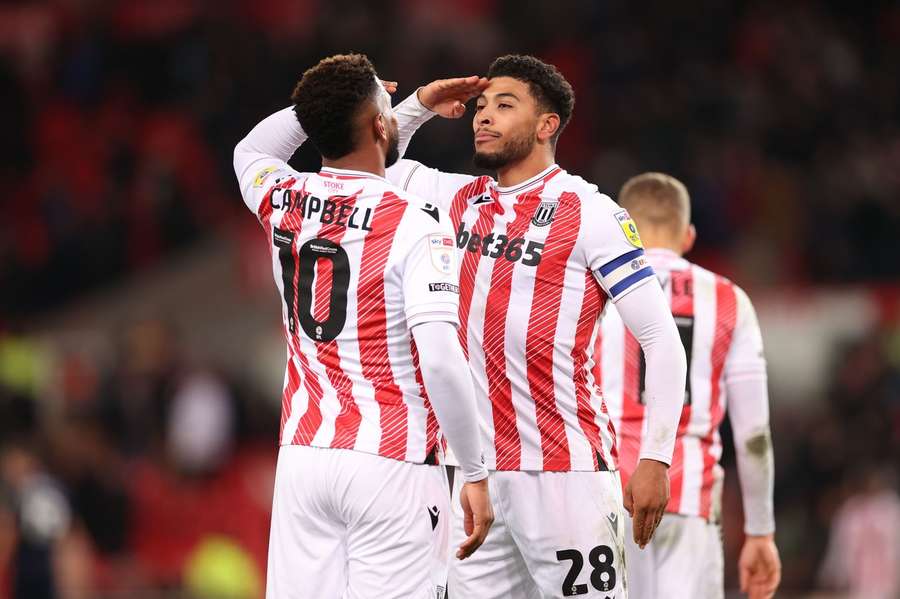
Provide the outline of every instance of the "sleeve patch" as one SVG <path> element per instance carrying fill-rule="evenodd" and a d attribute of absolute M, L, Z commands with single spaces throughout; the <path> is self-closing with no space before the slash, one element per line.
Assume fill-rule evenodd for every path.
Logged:
<path fill-rule="evenodd" d="M 429 251 L 433 267 L 440 273 L 448 275 L 455 273 L 455 246 L 454 241 L 449 235 L 441 234 L 433 234 L 428 236 Z"/>
<path fill-rule="evenodd" d="M 621 210 L 614 215 L 616 219 L 623 231 L 628 242 L 633 246 L 639 248 L 643 248 L 642 244 L 636 225 L 626 210 Z"/>
<path fill-rule="evenodd" d="M 260 188 L 268 177 L 275 171 L 279 170 L 279 168 L 275 166 L 271 166 L 262 169 L 258 171 L 254 179 L 253 184 L 253 188 Z"/>
<path fill-rule="evenodd" d="M 429 291 L 434 292 L 448 292 L 452 293 L 459 294 L 459 286 L 452 283 L 442 282 L 440 283 L 429 283 Z"/>

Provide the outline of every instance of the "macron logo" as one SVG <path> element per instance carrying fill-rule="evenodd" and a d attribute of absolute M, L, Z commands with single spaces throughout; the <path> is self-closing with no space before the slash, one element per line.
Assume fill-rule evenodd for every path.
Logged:
<path fill-rule="evenodd" d="M 427 508 L 429 515 L 431 519 L 432 529 L 435 530 L 438 523 L 440 511 L 436 505 L 431 507 Z"/>

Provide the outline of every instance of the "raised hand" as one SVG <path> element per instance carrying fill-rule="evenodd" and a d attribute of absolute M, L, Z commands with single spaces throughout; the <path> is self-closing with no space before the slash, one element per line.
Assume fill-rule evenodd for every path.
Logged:
<path fill-rule="evenodd" d="M 443 79 L 434 81 L 420 88 L 417 93 L 419 101 L 427 108 L 445 118 L 460 118 L 465 112 L 465 103 L 481 94 L 489 83 L 486 78 L 477 76 Z"/>

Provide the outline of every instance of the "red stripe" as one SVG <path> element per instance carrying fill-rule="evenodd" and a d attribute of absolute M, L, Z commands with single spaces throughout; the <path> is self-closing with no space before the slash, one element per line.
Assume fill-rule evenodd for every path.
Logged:
<path fill-rule="evenodd" d="M 460 320 L 459 339 L 465 354 L 468 359 L 468 338 L 467 333 L 468 317 L 475 288 L 475 280 L 480 260 L 482 256 L 481 252 L 470 252 L 463 249 L 460 270 L 460 287 L 459 316 Z M 487 205 L 479 211 L 478 217 L 471 231 L 471 235 L 477 235 L 483 239 L 485 235 L 493 229 L 494 218 L 495 214 L 502 213 L 502 208 L 498 200 L 492 204 Z"/>
<path fill-rule="evenodd" d="M 293 355 L 299 360 L 304 386 L 309 399 L 306 411 L 299 420 L 297 429 L 292 440 L 293 444 L 309 445 L 321 424 L 322 418 L 320 408 L 320 403 L 323 396 L 323 390 L 316 373 L 310 368 L 307 356 L 300 349 L 299 339 L 291 334 L 285 326 L 285 332 L 289 348 Z M 280 223 L 281 228 L 293 231 L 299 234 L 303 223 L 303 216 L 301 212 L 295 210 L 284 214 Z M 303 186 L 295 192 L 298 196 L 305 194 L 305 180 Z M 298 250 L 296 244 L 292 248 L 295 258 L 294 263 L 298 265 L 297 254 Z M 299 272 L 295 271 L 293 279 L 293 284 L 296 289 Z M 290 179 L 277 186 L 290 183 Z M 297 310 L 296 298 L 293 310 Z M 289 418 L 291 414 L 286 414 L 285 421 Z"/>
<path fill-rule="evenodd" d="M 483 343 L 489 397 L 491 402 L 494 425 L 494 442 L 496 453 L 496 466 L 498 470 L 518 470 L 521 462 L 521 443 L 511 396 L 511 384 L 506 373 L 505 333 L 514 263 L 504 259 L 495 259 L 485 309 Z M 519 201 L 515 206 L 516 217 L 506 227 L 505 235 L 511 239 L 522 236 L 527 230 L 535 207 L 540 198 L 537 194 L 519 197 Z"/>
<path fill-rule="evenodd" d="M 300 376 L 290 351 L 287 362 L 287 378 L 283 392 L 281 418 L 279 433 L 279 439 L 281 439 L 284 432 L 285 425 L 290 415 L 292 406 L 291 405 L 293 397 L 300 385 Z"/>
<path fill-rule="evenodd" d="M 426 424 L 426 441 L 425 456 L 427 457 L 435 448 L 438 442 L 439 426 L 428 396 L 425 386 L 419 362 L 419 354 L 414 339 L 410 338 L 410 345 L 411 352 L 415 373 L 415 377 L 419 388 L 419 392 L 424 401 L 424 404 L 428 412 Z"/>
<path fill-rule="evenodd" d="M 691 419 L 692 409 L 691 405 L 683 405 L 678 427 L 671 465 L 669 469 L 670 487 L 670 500 L 667 507 L 668 511 L 678 513 L 680 509 L 683 492 L 684 460 L 684 451 L 683 438 L 686 433 Z M 678 317 L 694 317 L 693 276 L 692 268 L 684 270 L 671 272 L 671 297 L 670 301 L 672 315 Z"/>
<path fill-rule="evenodd" d="M 598 326 L 593 356 L 594 362 L 592 373 L 594 377 L 594 382 L 601 399 L 601 412 L 607 421 L 607 429 L 611 443 L 609 450 L 612 464 L 608 464 L 610 469 L 616 468 L 618 463 L 619 454 L 618 445 L 618 435 L 612 420 L 609 416 L 607 407 L 603 393 L 602 388 L 603 375 L 602 374 L 603 345 L 602 326 Z M 600 299 L 600 305 L 597 313 L 602 314 L 608 297 L 601 290 Z"/>
<path fill-rule="evenodd" d="M 595 384 L 602 394 L 602 346 L 603 342 L 602 331 L 602 327 L 598 327 L 595 341 L 593 354 L 594 358 L 594 365 L 592 371 Z M 602 313 L 602 304 L 600 310 Z"/>
<path fill-rule="evenodd" d="M 535 404 L 536 421 L 540 436 L 543 460 L 543 470 L 548 471 L 565 471 L 571 469 L 571 456 L 565 429 L 565 422 L 557 406 L 554 379 L 554 344 L 562 300 L 567 263 L 574 248 L 580 227 L 580 203 L 577 194 L 566 192 L 560 196 L 556 214 L 545 242 L 546 248 L 536 269 L 532 303 L 527 332 L 525 353 L 529 393 Z M 541 196 L 533 196 L 521 204 L 523 210 L 531 216 Z M 581 346 L 576 342 L 574 349 L 584 353 L 588 341 L 582 340 Z"/>
<path fill-rule="evenodd" d="M 342 428 L 341 418 L 359 419 L 359 411 L 353 398 L 353 387 L 352 382 L 342 368 L 337 341 L 333 340 L 326 342 L 315 342 L 317 358 L 325 369 L 328 380 L 341 406 L 341 411 L 335 423 L 335 433 L 330 447 L 338 447 L 345 448 L 352 447 L 355 440 L 355 429 L 352 435 L 348 435 L 346 429 Z M 347 229 L 334 223 L 329 223 L 321 226 L 316 236 L 337 243 L 341 241 Z M 330 293 L 330 278 L 319 277 L 316 281 L 314 293 L 315 297 L 322 298 L 327 297 Z M 336 204 L 354 206 L 359 194 L 355 194 L 347 197 L 335 196 L 328 198 Z"/>
<path fill-rule="evenodd" d="M 385 269 L 397 228 L 408 205 L 392 193 L 387 191 L 380 201 L 373 216 L 372 231 L 367 234 L 361 260 L 358 290 L 357 325 L 362 374 L 374 388 L 374 398 L 380 409 L 381 437 L 379 451 L 380 455 L 401 460 L 406 458 L 408 410 L 401 391 L 395 380 L 389 356 L 385 299 Z"/>
<path fill-rule="evenodd" d="M 678 436 L 676 439 L 673 452 L 672 462 L 668 471 L 670 482 L 670 498 L 666 510 L 673 513 L 679 513 L 680 509 L 683 491 L 684 445 L 682 436 Z"/>
<path fill-rule="evenodd" d="M 457 191 L 450 205 L 449 215 L 455 231 L 459 226 L 463 215 L 472 200 L 484 194 L 488 186 L 493 180 L 489 177 L 479 177 L 464 186 Z M 492 195 L 496 202 L 496 194 L 495 189 L 491 188 Z"/>
<path fill-rule="evenodd" d="M 716 323 L 711 360 L 712 370 L 711 379 L 710 416 L 710 429 L 707 435 L 702 441 L 701 445 L 704 449 L 703 466 L 703 480 L 700 503 L 700 516 L 709 517 L 711 501 L 711 492 L 714 480 L 714 469 L 717 459 L 710 451 L 723 416 L 723 409 L 721 401 L 721 381 L 727 355 L 731 346 L 737 315 L 736 293 L 732 284 L 722 277 L 717 277 L 715 290 L 716 298 Z"/>
<path fill-rule="evenodd" d="M 296 357 L 300 364 L 300 372 L 294 370 L 298 377 L 297 390 L 301 380 L 309 399 L 306 411 L 299 421 L 297 430 L 292 439 L 292 444 L 309 444 L 317 431 L 322 419 L 319 407 L 323 392 L 317 376 L 310 368 L 307 358 L 300 349 L 298 339 L 285 327 L 285 334 L 290 355 L 288 367 L 290 380 L 290 370 L 293 365 L 292 358 Z M 265 219 L 264 226 L 267 236 L 271 236 L 272 227 L 271 218 L 272 213 L 271 200 L 272 193 L 277 189 L 291 188 L 296 182 L 296 178 L 289 178 L 269 188 L 258 211 L 261 219 Z M 297 210 L 283 213 L 279 227 L 299 233 L 303 223 L 303 214 Z M 291 417 L 292 405 L 289 398 L 286 405 L 283 400 L 282 425 Z M 306 179 L 300 189 L 294 192 L 296 196 L 305 195 Z M 292 248 L 295 259 L 293 263 L 297 264 L 297 245 Z M 296 270 L 293 277 L 293 284 L 296 288 L 298 273 Z M 292 310 L 297 311 L 296 300 Z M 270 252 L 272 250 L 270 238 L 269 239 Z"/>
<path fill-rule="evenodd" d="M 575 342 L 571 355 L 573 360 L 576 397 L 577 415 L 582 431 L 593 449 L 592 454 L 595 468 L 599 468 L 598 455 L 604 455 L 599 426 L 596 422 L 596 413 L 590 402 L 592 395 L 591 389 L 588 384 L 586 365 L 589 357 L 588 350 L 591 335 L 596 327 L 602 305 L 602 296 L 598 284 L 590 272 L 585 272 L 585 289 L 582 302 L 582 307 L 576 329 Z"/>

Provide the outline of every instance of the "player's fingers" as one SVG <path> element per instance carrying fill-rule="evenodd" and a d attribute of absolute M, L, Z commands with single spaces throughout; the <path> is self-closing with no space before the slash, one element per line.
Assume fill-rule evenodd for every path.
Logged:
<path fill-rule="evenodd" d="M 482 523 L 477 523 L 472 532 L 460 546 L 456 554 L 457 558 L 464 559 L 470 556 L 483 543 L 487 533 L 487 529 Z"/>
<path fill-rule="evenodd" d="M 627 513 L 632 517 L 634 516 L 633 502 L 633 498 L 630 485 L 625 488 L 623 495 L 623 506 Z"/>
<path fill-rule="evenodd" d="M 744 564 L 739 564 L 739 577 L 740 591 L 746 594 L 749 590 L 749 583 L 750 573 L 748 568 Z"/>
<path fill-rule="evenodd" d="M 635 510 L 633 520 L 633 538 L 636 544 L 643 549 L 645 544 L 643 540 L 643 532 L 646 516 L 645 510 L 639 508 Z"/>
<path fill-rule="evenodd" d="M 649 543 L 652 537 L 655 528 L 656 516 L 655 511 L 648 510 L 644 519 L 644 523 L 642 531 L 642 547 Z"/>

